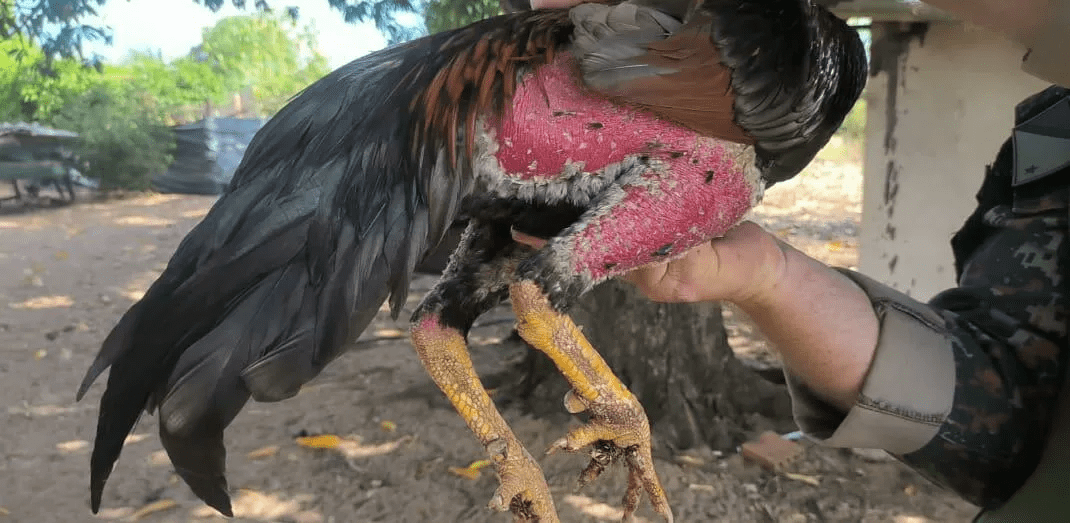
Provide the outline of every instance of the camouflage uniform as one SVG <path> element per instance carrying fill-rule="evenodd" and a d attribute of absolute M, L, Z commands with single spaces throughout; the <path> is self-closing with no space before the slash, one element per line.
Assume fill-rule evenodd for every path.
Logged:
<path fill-rule="evenodd" d="M 982 507 L 997 506 L 1015 493 L 1036 467 L 1047 440 L 1052 414 L 1062 387 L 1068 350 L 1066 277 L 1070 260 L 1070 243 L 1067 238 L 1070 166 L 1027 183 L 1012 184 L 1014 145 L 1009 139 L 990 168 L 978 197 L 979 206 L 953 241 L 960 286 L 939 294 L 926 306 L 853 272 L 843 271 L 871 295 L 882 329 L 875 360 L 856 406 L 845 415 L 822 403 L 803 385 L 789 375 L 789 384 L 796 401 L 796 418 L 807 433 L 836 446 L 886 448 L 929 478 Z M 1021 123 L 1057 102 L 1070 104 L 1068 89 L 1051 88 L 1018 105 L 1017 122 Z M 953 387 L 940 383 L 953 372 Z"/>

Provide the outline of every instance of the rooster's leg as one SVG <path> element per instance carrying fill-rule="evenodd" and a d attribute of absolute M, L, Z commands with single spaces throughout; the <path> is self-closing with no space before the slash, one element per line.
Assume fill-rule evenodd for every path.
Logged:
<path fill-rule="evenodd" d="M 623 501 L 626 521 L 637 508 L 644 490 L 649 495 L 654 509 L 668 521 L 672 521 L 672 515 L 664 491 L 653 467 L 649 424 L 644 410 L 636 398 L 616 376 L 568 316 L 555 311 L 547 298 L 534 282 L 523 281 L 510 286 L 510 294 L 517 320 L 519 333 L 527 342 L 550 357 L 573 388 L 565 399 L 566 409 L 573 413 L 587 411 L 590 415 L 590 422 L 572 431 L 553 445 L 551 451 L 561 449 L 574 452 L 592 445 L 592 461 L 579 477 L 581 486 L 597 477 L 608 464 L 620 457 L 624 457 L 629 468 L 629 485 Z"/>
<path fill-rule="evenodd" d="M 412 342 L 425 369 L 450 401 L 485 448 L 494 464 L 501 484 L 490 503 L 491 508 L 512 511 L 518 521 L 533 520 L 547 523 L 559 521 L 542 470 L 520 442 L 497 410 L 475 371 L 467 349 L 466 334 L 476 317 L 502 301 L 506 293 L 505 283 L 516 262 L 509 255 L 523 249 L 511 241 L 508 229 L 473 222 L 469 226 L 442 279 L 424 299 L 414 314 L 412 322 Z"/>

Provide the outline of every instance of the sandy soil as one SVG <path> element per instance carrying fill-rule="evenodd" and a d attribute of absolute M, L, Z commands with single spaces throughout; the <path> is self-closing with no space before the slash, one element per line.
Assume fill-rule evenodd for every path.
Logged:
<path fill-rule="evenodd" d="M 69 207 L 0 210 L 0 521 L 47 523 L 104 521 L 186 522 L 218 519 L 176 479 L 153 433 L 156 419 L 144 419 L 130 440 L 106 490 L 103 511 L 94 518 L 87 509 L 88 458 L 101 382 L 82 403 L 73 403 L 74 392 L 101 341 L 123 311 L 134 302 L 162 268 L 179 241 L 212 204 L 212 197 L 136 195 L 108 201 L 83 201 Z M 471 480 L 449 471 L 484 457 L 468 430 L 427 378 L 400 331 L 406 327 L 383 314 L 364 336 L 370 340 L 332 365 L 296 398 L 277 404 L 250 404 L 228 432 L 229 470 L 238 522 L 502 522 L 510 519 L 484 508 L 497 483 L 488 471 Z M 778 522 L 967 522 L 975 511 L 881 454 L 824 449 L 804 443 L 805 453 L 784 470 L 796 475 L 774 474 L 743 460 L 737 453 L 691 452 L 684 455 L 659 454 L 657 464 L 679 521 Z M 845 266 L 855 264 L 860 192 L 858 167 L 820 161 L 813 170 L 771 191 L 754 218 L 816 257 Z M 584 461 L 580 456 L 554 456 L 540 458 L 565 522 L 605 522 L 617 520 L 624 479 L 617 471 L 580 494 L 570 488 Z M 475 328 L 472 339 L 474 357 L 483 373 L 502 368 L 518 352 L 498 345 L 510 326 L 500 320 Z M 536 419 L 510 408 L 504 413 L 518 434 L 536 454 L 567 430 L 569 418 Z M 746 356 L 774 366 L 775 359 L 749 326 L 729 312 L 733 344 Z M 314 450 L 297 445 L 295 435 L 325 433 L 343 435 L 347 443 L 334 450 Z M 416 282 L 410 306 L 433 281 L 425 277 Z M 508 318 L 507 310 L 498 310 L 489 317 Z M 642 521 L 656 521 L 647 510 Z"/>

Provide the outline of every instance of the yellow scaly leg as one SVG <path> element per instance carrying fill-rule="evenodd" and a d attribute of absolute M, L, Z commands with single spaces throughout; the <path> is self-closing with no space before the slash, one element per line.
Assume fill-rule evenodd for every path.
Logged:
<path fill-rule="evenodd" d="M 653 467 L 649 422 L 641 405 L 632 393 L 624 386 L 570 318 L 554 311 L 546 297 L 535 283 L 523 280 L 510 286 L 510 296 L 517 319 L 519 334 L 530 344 L 550 357 L 573 388 L 565 399 L 565 406 L 572 413 L 588 411 L 591 417 L 589 423 L 573 430 L 554 444 L 549 451 L 563 450 L 574 452 L 594 444 L 591 463 L 580 476 L 581 485 L 595 478 L 607 464 L 622 456 L 626 459 L 629 469 L 629 485 L 623 501 L 626 521 L 630 518 L 638 506 L 644 490 L 649 496 L 654 509 L 668 521 L 674 520 L 664 490 Z"/>
<path fill-rule="evenodd" d="M 538 521 L 542 523 L 558 523 L 559 519 L 548 487 L 541 469 L 509 428 L 483 387 L 473 367 L 463 335 L 458 330 L 441 325 L 436 316 L 430 314 L 412 325 L 411 337 L 419 357 L 426 370 L 450 401 L 485 448 L 495 464 L 501 485 L 490 501 L 490 507 L 500 511 L 511 510 L 518 521 Z"/>

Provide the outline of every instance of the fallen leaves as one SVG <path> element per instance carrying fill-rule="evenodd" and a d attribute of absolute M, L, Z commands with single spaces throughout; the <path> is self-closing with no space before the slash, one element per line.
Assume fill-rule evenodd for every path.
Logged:
<path fill-rule="evenodd" d="M 449 472 L 466 479 L 475 480 L 479 478 L 481 474 L 480 470 L 492 464 L 491 460 L 483 459 L 474 461 L 465 467 L 449 467 Z"/>
<path fill-rule="evenodd" d="M 322 434 L 324 435 L 319 435 L 304 437 L 297 437 L 295 441 L 299 445 L 303 447 L 317 449 L 333 449 L 339 447 L 343 440 L 339 436 L 331 434 Z"/>
<path fill-rule="evenodd" d="M 264 459 L 275 456 L 281 448 L 277 445 L 268 445 L 251 451 L 246 454 L 246 458 L 255 460 Z"/>
<path fill-rule="evenodd" d="M 404 436 L 398 439 L 377 444 L 364 444 L 363 439 L 356 435 L 345 438 L 331 434 L 323 434 L 312 436 L 296 438 L 296 443 L 300 446 L 313 449 L 332 450 L 340 453 L 347 458 L 352 459 L 373 457 L 388 454 L 397 450 L 406 443 L 412 440 L 412 436 Z"/>

